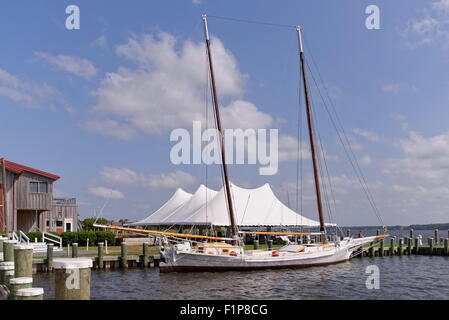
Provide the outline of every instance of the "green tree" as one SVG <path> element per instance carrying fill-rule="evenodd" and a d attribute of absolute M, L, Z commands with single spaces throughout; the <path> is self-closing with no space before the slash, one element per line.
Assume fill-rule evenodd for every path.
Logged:
<path fill-rule="evenodd" d="M 93 226 L 94 223 L 99 224 L 105 225 L 109 222 L 106 219 L 102 218 L 101 218 L 96 221 L 96 218 L 85 218 L 81 223 L 84 231 L 94 231 L 101 230 L 101 228 L 97 228 Z"/>

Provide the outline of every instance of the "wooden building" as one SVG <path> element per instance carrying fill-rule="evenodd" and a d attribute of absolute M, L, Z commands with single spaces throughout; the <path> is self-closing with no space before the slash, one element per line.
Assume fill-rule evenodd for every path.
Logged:
<path fill-rule="evenodd" d="M 54 232 L 58 233 L 67 232 L 74 232 L 78 231 L 78 215 L 76 202 L 76 198 L 53 198 L 52 207 L 51 211 L 45 212 L 42 216 L 41 224 L 43 225 L 46 232 Z"/>
<path fill-rule="evenodd" d="M 53 201 L 53 183 L 60 178 L 59 176 L 9 161 L 1 159 L 0 164 L 2 168 L 0 171 L 0 213 L 0 229 L 9 231 L 20 230 L 26 232 L 35 231 L 39 231 L 43 229 L 42 220 L 42 214 L 52 211 Z"/>

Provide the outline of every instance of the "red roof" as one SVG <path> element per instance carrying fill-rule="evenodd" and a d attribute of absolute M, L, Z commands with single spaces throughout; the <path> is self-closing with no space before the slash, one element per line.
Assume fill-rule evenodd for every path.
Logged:
<path fill-rule="evenodd" d="M 9 170 L 19 174 L 23 173 L 24 171 L 46 177 L 53 180 L 58 180 L 60 177 L 56 175 L 39 170 L 29 167 L 5 160 L 6 168 Z"/>

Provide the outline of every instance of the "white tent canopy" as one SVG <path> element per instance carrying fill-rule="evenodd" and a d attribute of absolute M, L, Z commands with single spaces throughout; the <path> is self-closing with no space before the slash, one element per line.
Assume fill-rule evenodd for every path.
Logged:
<path fill-rule="evenodd" d="M 163 205 L 159 209 L 149 216 L 139 221 L 134 223 L 128 224 L 130 226 L 146 225 L 147 223 L 151 223 L 151 221 L 155 221 L 159 219 L 162 219 L 180 207 L 192 197 L 191 193 L 186 192 L 180 188 L 178 188 L 170 199 Z"/>
<path fill-rule="evenodd" d="M 131 224 L 135 226 L 164 225 L 204 225 L 229 226 L 230 222 L 224 188 L 218 192 L 201 185 L 193 195 L 178 189 L 169 201 L 154 213 L 141 221 Z M 253 189 L 241 188 L 231 183 L 231 189 L 232 193 L 237 225 L 242 226 L 293 226 L 300 225 L 310 227 L 314 227 L 319 226 L 319 222 L 305 217 L 297 213 L 286 206 L 275 196 L 269 184 Z"/>

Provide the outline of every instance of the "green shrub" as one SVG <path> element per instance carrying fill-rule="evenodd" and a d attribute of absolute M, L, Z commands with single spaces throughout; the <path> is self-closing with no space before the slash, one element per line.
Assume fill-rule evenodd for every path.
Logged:
<path fill-rule="evenodd" d="M 35 238 L 37 238 L 37 241 L 40 242 L 42 241 L 42 232 L 28 232 L 24 234 L 29 238 L 30 243 L 31 242 L 35 242 Z"/>
<path fill-rule="evenodd" d="M 111 232 L 105 231 L 96 231 L 97 243 L 103 242 L 104 243 L 106 239 L 109 245 L 116 245 L 116 241 L 115 234 Z"/>
<path fill-rule="evenodd" d="M 79 232 L 64 232 L 59 235 L 62 237 L 62 241 L 64 246 L 67 246 L 67 244 L 77 243 L 78 242 L 78 238 Z"/>
<path fill-rule="evenodd" d="M 78 232 L 78 243 L 80 246 L 84 246 L 87 245 L 87 239 L 89 239 L 89 245 L 93 245 L 96 244 L 96 238 L 97 240 L 96 232 L 90 231 L 80 231 L 82 232 Z"/>

